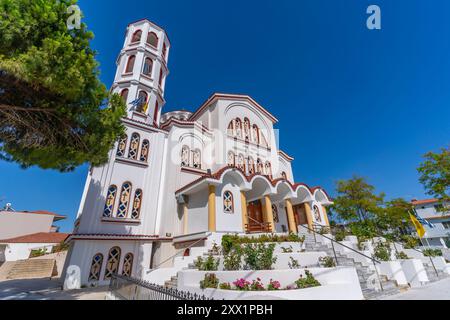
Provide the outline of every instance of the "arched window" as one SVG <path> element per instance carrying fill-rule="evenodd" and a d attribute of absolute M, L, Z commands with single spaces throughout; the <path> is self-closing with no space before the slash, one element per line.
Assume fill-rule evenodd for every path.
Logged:
<path fill-rule="evenodd" d="M 268 145 L 267 141 L 263 133 L 264 132 L 260 132 L 260 144 L 263 146 L 267 147 Z"/>
<path fill-rule="evenodd" d="M 257 143 L 255 144 L 259 144 L 259 129 L 257 125 L 255 123 L 252 128 L 252 132 L 251 136 L 252 138 L 252 142 Z"/>
<path fill-rule="evenodd" d="M 142 202 L 142 194 L 143 194 L 141 189 L 137 189 L 135 193 L 133 204 L 133 206 L 131 216 L 132 219 L 137 219 L 140 217 L 140 213 Z"/>
<path fill-rule="evenodd" d="M 314 205 L 313 210 L 315 219 L 317 222 L 321 222 L 321 219 L 320 210 L 317 205 Z"/>
<path fill-rule="evenodd" d="M 272 171 L 271 164 L 268 160 L 265 164 L 265 174 L 271 178 L 272 178 Z"/>
<path fill-rule="evenodd" d="M 163 47 L 162 54 L 165 59 L 166 57 L 167 51 L 167 47 L 165 43 L 164 42 Z"/>
<path fill-rule="evenodd" d="M 148 158 L 149 150 L 149 142 L 148 140 L 144 140 L 142 143 L 140 157 L 140 161 L 147 162 Z"/>
<path fill-rule="evenodd" d="M 146 58 L 144 63 L 143 72 L 144 75 L 151 77 L 152 75 L 153 64 L 153 60 L 150 58 Z"/>
<path fill-rule="evenodd" d="M 201 167 L 201 151 L 199 149 L 195 149 L 197 150 L 193 151 L 193 167 L 196 168 L 200 169 Z"/>
<path fill-rule="evenodd" d="M 103 256 L 101 253 L 97 253 L 93 258 L 91 264 L 88 281 L 98 281 L 100 278 L 100 274 L 103 262 Z"/>
<path fill-rule="evenodd" d="M 227 134 L 231 136 L 234 136 L 234 120 L 230 121 L 229 126 L 228 124 Z"/>
<path fill-rule="evenodd" d="M 129 90 L 127 89 L 123 89 L 120 94 L 124 102 L 127 103 L 128 96 Z"/>
<path fill-rule="evenodd" d="M 135 56 L 133 55 L 129 57 L 128 60 L 125 71 L 125 73 L 132 73 L 134 68 L 135 60 Z"/>
<path fill-rule="evenodd" d="M 158 47 L 158 42 L 159 40 L 157 36 L 154 32 L 149 32 L 147 38 L 147 43 L 152 46 L 156 48 Z"/>
<path fill-rule="evenodd" d="M 234 167 L 235 165 L 235 154 L 231 151 L 228 152 L 227 162 L 228 166 L 230 166 Z"/>
<path fill-rule="evenodd" d="M 248 160 L 248 167 L 249 175 L 251 175 L 255 173 L 255 165 L 254 161 L 252 157 L 249 157 Z"/>
<path fill-rule="evenodd" d="M 248 118 L 244 118 L 244 137 L 245 141 L 250 141 L 250 134 L 251 136 L 250 129 L 250 122 Z"/>
<path fill-rule="evenodd" d="M 133 262 L 133 254 L 131 253 L 127 253 L 124 258 L 123 266 L 122 271 L 122 275 L 125 276 L 130 277 L 132 272 Z"/>
<path fill-rule="evenodd" d="M 139 134 L 135 133 L 133 133 L 131 137 L 130 145 L 129 147 L 128 158 L 135 160 L 137 160 L 138 151 L 139 147 L 140 138 Z"/>
<path fill-rule="evenodd" d="M 236 136 L 240 138 L 242 138 L 242 123 L 240 119 L 241 118 L 236 118 L 235 124 L 235 128 Z"/>
<path fill-rule="evenodd" d="M 163 73 L 162 69 L 160 69 L 159 80 L 159 86 L 162 87 L 163 79 Z"/>
<path fill-rule="evenodd" d="M 129 136 L 125 135 L 121 137 L 118 143 L 118 145 L 117 149 L 116 156 L 120 157 L 124 157 L 126 148 L 127 141 Z"/>
<path fill-rule="evenodd" d="M 183 146 L 181 152 L 181 166 L 185 167 L 190 165 L 189 164 L 190 150 L 188 146 Z"/>
<path fill-rule="evenodd" d="M 283 171 L 281 174 L 281 177 L 286 180 L 287 180 L 287 176 L 286 172 Z"/>
<path fill-rule="evenodd" d="M 121 249 L 118 247 L 114 247 L 109 251 L 107 263 L 106 265 L 104 279 L 107 280 L 111 279 L 112 275 L 118 272 L 119 264 L 120 263 Z"/>
<path fill-rule="evenodd" d="M 142 31 L 140 30 L 136 30 L 138 31 L 135 31 L 132 37 L 131 43 L 140 42 L 142 34 Z"/>
<path fill-rule="evenodd" d="M 108 191 L 106 199 L 105 206 L 103 214 L 103 217 L 111 217 L 114 209 L 114 206 L 117 193 L 117 188 L 115 185 L 111 185 L 108 190 Z"/>
<path fill-rule="evenodd" d="M 147 106 L 148 94 L 144 91 L 140 91 L 138 97 L 138 103 L 136 107 L 136 111 L 139 112 L 145 112 L 147 108 Z"/>
<path fill-rule="evenodd" d="M 132 186 L 130 182 L 125 182 L 122 186 L 121 192 L 120 195 L 120 200 L 117 213 L 117 217 L 120 218 L 125 218 L 127 214 L 130 197 L 131 191 Z"/>
<path fill-rule="evenodd" d="M 227 213 L 234 213 L 234 207 L 233 194 L 229 191 L 225 191 L 223 195 L 223 202 L 224 212 Z"/>
<path fill-rule="evenodd" d="M 246 168 L 245 167 L 245 159 L 243 155 L 241 154 L 239 154 L 238 158 L 238 162 L 237 167 L 240 169 L 245 173 Z"/>
<path fill-rule="evenodd" d="M 274 204 L 272 204 L 272 207 L 273 219 L 275 223 L 279 223 L 278 207 Z"/>
<path fill-rule="evenodd" d="M 257 169 L 256 167 L 257 173 L 262 174 L 263 172 L 264 167 L 262 162 L 261 159 L 258 158 L 257 161 Z"/>

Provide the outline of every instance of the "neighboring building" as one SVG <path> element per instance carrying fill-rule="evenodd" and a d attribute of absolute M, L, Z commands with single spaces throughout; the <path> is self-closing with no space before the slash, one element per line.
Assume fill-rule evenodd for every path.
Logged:
<path fill-rule="evenodd" d="M 53 246 L 63 241 L 67 238 L 68 234 L 57 233 L 58 227 L 53 224 L 67 217 L 46 211 L 24 211 L 2 210 L 0 213 L 0 262 L 21 260 L 29 258 L 31 251 L 34 250 L 44 249 L 48 252 L 52 251 Z"/>
<path fill-rule="evenodd" d="M 295 183 L 291 164 L 294 159 L 278 148 L 274 126 L 278 120 L 250 96 L 230 94 L 213 94 L 196 110 L 161 113 L 165 104 L 164 93 L 166 79 L 169 73 L 167 63 L 171 45 L 165 31 L 148 20 L 141 20 L 128 26 L 124 45 L 117 60 L 117 71 L 111 91 L 122 96 L 128 107 L 128 116 L 122 120 L 127 132 L 109 153 L 109 163 L 89 170 L 73 234 L 69 238 L 71 245 L 66 263 L 66 289 L 94 283 L 106 284 L 115 272 L 140 278 L 153 266 L 170 266 L 172 255 L 185 245 L 205 238 L 207 234 L 275 232 L 297 232 L 297 225 L 329 224 L 325 206 L 332 204 L 325 191 L 319 187 L 311 188 L 302 183 Z"/>
<path fill-rule="evenodd" d="M 411 201 L 415 208 L 417 213 L 420 217 L 425 219 L 434 225 L 434 228 L 430 228 L 430 227 L 426 225 L 424 226 L 426 231 L 425 235 L 423 239 L 423 245 L 438 246 L 449 247 L 450 241 L 450 210 L 442 210 L 443 206 L 437 199 L 415 200 L 415 199 Z"/>

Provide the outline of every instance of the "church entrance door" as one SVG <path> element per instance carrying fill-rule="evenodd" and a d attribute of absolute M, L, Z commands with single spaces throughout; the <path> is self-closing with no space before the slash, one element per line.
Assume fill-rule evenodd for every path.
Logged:
<path fill-rule="evenodd" d="M 262 205 L 260 200 L 250 202 L 247 206 L 248 218 L 247 232 L 251 233 L 256 232 L 263 232 L 264 230 L 264 221 L 263 216 Z"/>

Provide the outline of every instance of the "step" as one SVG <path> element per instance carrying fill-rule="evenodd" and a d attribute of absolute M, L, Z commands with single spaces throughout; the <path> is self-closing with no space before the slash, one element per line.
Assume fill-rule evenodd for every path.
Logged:
<path fill-rule="evenodd" d="M 50 278 L 57 275 L 56 264 L 55 259 L 30 259 L 26 260 L 16 261 L 10 270 L 6 278 L 11 280 L 16 279 L 22 279 L 45 278 Z"/>

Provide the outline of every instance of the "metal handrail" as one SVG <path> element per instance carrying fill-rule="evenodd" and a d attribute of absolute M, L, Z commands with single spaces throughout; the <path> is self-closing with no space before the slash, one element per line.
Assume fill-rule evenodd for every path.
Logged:
<path fill-rule="evenodd" d="M 374 266 L 375 272 L 379 281 L 380 287 L 383 292 L 384 288 L 382 284 L 381 278 L 375 263 L 381 264 L 381 262 L 358 251 L 337 241 L 334 239 L 317 232 L 315 230 L 300 224 L 300 226 L 308 230 L 313 232 L 314 236 L 317 234 L 331 241 L 333 252 L 335 257 L 336 265 L 337 266 L 338 266 L 338 262 L 336 252 L 334 247 L 334 243 L 336 243 L 354 252 L 371 260 Z M 314 229 L 314 225 L 313 223 L 313 227 Z M 316 237 L 315 240 L 317 242 Z"/>
<path fill-rule="evenodd" d="M 196 245 L 198 243 L 205 240 L 205 238 L 201 238 L 199 239 L 185 248 L 182 249 L 173 255 L 166 259 L 160 263 L 155 267 L 151 269 L 150 268 L 150 272 L 152 272 L 158 269 L 161 265 L 170 260 L 174 258 L 180 254 L 182 252 L 186 251 L 186 249 L 189 249 Z M 210 233 L 205 237 L 207 238 L 212 234 Z"/>
<path fill-rule="evenodd" d="M 381 262 L 374 258 L 366 255 L 355 249 L 343 244 L 336 240 L 332 238 L 326 236 L 315 231 L 316 230 L 310 229 L 310 228 L 300 224 L 300 226 L 309 230 L 327 239 L 340 245 L 357 253 L 377 263 L 381 263 Z"/>

